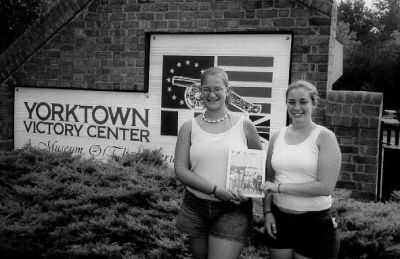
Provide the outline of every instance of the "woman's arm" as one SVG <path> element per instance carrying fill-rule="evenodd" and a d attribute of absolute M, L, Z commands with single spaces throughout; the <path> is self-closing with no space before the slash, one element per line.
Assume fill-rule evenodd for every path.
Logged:
<path fill-rule="evenodd" d="M 271 135 L 273 136 L 270 139 L 270 141 L 268 147 L 266 165 L 267 174 L 266 177 L 266 181 L 271 181 L 272 183 L 275 179 L 275 172 L 272 167 L 271 161 L 273 152 L 274 144 L 279 134 L 279 132 L 277 132 Z"/>
<path fill-rule="evenodd" d="M 333 132 L 329 130 L 323 129 L 319 135 L 317 141 L 319 148 L 318 167 L 317 171 L 318 173 L 316 181 L 298 184 L 294 183 L 279 183 L 267 182 L 264 187 L 264 189 L 293 195 L 309 197 L 316 196 L 326 196 L 331 195 L 335 187 L 339 173 L 341 164 L 341 155 L 339 145 Z"/>
<path fill-rule="evenodd" d="M 185 185 L 192 188 L 207 194 L 211 194 L 213 190 L 214 186 L 190 170 L 190 155 L 191 133 L 191 121 L 186 121 L 188 122 L 184 123 L 179 131 L 176 145 L 175 150 L 175 158 L 174 167 L 176 178 L 180 181 Z"/>
<path fill-rule="evenodd" d="M 246 137 L 248 149 L 255 149 L 262 150 L 263 148 L 257 131 L 254 125 L 247 119 L 245 119 L 244 122 L 244 132 Z"/>
<path fill-rule="evenodd" d="M 275 218 L 271 211 L 272 197 L 272 193 L 268 192 L 266 195 L 266 197 L 264 199 L 264 207 L 263 211 L 264 219 L 264 227 L 270 237 L 276 238 L 276 235 L 277 231 Z"/>
<path fill-rule="evenodd" d="M 174 165 L 175 175 L 177 179 L 187 186 L 194 189 L 207 194 L 210 194 L 214 191 L 215 185 L 208 182 L 204 179 L 190 170 L 190 156 L 191 134 L 191 121 L 187 121 L 189 122 L 184 123 L 179 131 L 176 145 L 175 150 L 175 161 Z M 218 187 L 215 192 L 216 198 L 226 201 L 229 200 L 236 198 L 225 188 Z"/>
<path fill-rule="evenodd" d="M 271 163 L 271 159 L 273 151 L 275 141 L 277 137 L 278 133 L 274 133 L 270 139 L 270 141 L 268 147 L 266 165 L 266 181 L 270 181 L 273 182 L 275 177 L 275 173 L 272 167 Z M 266 191 L 265 193 L 265 197 L 263 200 L 264 208 L 264 212 L 266 211 L 270 211 L 271 209 L 272 193 Z"/>
<path fill-rule="evenodd" d="M 270 138 L 270 142 L 268 146 L 267 156 L 266 167 L 266 180 L 272 182 L 273 182 L 275 177 L 275 173 L 273 170 L 271 163 L 271 159 L 273 151 L 274 144 L 278 134 L 276 133 Z M 267 211 L 271 211 L 272 194 L 271 192 L 265 191 L 265 197 L 263 200 L 263 204 L 264 212 Z"/>
<path fill-rule="evenodd" d="M 263 200 L 264 226 L 267 232 L 271 237 L 276 238 L 276 236 L 275 236 L 277 232 L 275 218 L 272 213 L 271 208 L 272 200 L 272 196 L 273 196 L 271 192 L 267 191 Z M 278 135 L 278 133 L 274 133 L 271 138 L 268 146 L 267 157 L 266 167 L 267 171 L 266 177 L 267 181 L 274 181 L 275 177 L 275 173 L 272 167 L 271 162 L 272 155 L 275 141 Z"/>

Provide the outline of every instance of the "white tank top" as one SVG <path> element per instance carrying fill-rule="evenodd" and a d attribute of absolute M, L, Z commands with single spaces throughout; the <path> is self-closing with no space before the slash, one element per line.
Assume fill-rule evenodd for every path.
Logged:
<path fill-rule="evenodd" d="M 301 143 L 293 145 L 286 144 L 284 139 L 288 126 L 281 129 L 275 142 L 271 160 L 271 164 L 276 174 L 276 181 L 283 183 L 302 183 L 314 181 L 317 179 L 319 149 L 317 145 L 317 139 L 319 134 L 323 127 L 319 125 L 317 125 L 310 135 Z M 330 208 L 332 204 L 332 200 L 331 196 L 323 196 L 305 197 L 280 193 L 274 193 L 273 198 L 273 202 L 279 207 L 299 211 L 315 211 L 324 210 Z"/>
<path fill-rule="evenodd" d="M 234 126 L 225 132 L 215 134 L 204 131 L 198 124 L 195 118 L 192 119 L 191 141 L 190 152 L 190 163 L 192 172 L 200 176 L 207 181 L 220 187 L 225 187 L 226 183 L 227 165 L 229 148 L 235 148 L 242 149 L 247 148 L 247 141 L 243 129 L 244 116 L 241 116 Z M 188 187 L 189 191 L 190 191 L 199 198 L 213 200 L 219 200 L 214 198 L 209 195 L 198 191 Z"/>

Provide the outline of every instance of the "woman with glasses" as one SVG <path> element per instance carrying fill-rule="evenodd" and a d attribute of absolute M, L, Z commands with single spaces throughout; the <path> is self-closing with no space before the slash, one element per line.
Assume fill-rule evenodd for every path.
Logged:
<path fill-rule="evenodd" d="M 263 149 L 254 125 L 246 117 L 230 112 L 226 106 L 229 102 L 230 90 L 227 72 L 217 67 L 213 67 L 206 70 L 201 76 L 201 97 L 205 109 L 204 113 L 184 123 L 179 132 L 175 152 L 175 163 L 174 167 L 176 176 L 187 188 L 177 220 L 176 227 L 182 232 L 188 235 L 192 251 L 195 259 L 202 258 L 214 259 L 233 258 L 238 258 L 248 241 L 252 223 L 252 200 L 245 197 L 237 192 L 233 192 L 225 188 L 227 169 L 228 152 L 230 148 L 238 148 Z"/>

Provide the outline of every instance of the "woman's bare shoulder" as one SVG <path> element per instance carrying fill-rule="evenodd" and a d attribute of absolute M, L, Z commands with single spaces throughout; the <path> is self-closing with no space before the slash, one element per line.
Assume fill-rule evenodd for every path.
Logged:
<path fill-rule="evenodd" d="M 185 121 L 183 125 L 182 123 L 182 125 L 179 132 L 180 132 L 180 134 L 186 133 L 191 131 L 192 127 L 192 124 L 193 120 L 187 120 L 186 123 Z"/>
<path fill-rule="evenodd" d="M 322 143 L 333 143 L 331 142 L 337 143 L 337 139 L 335 133 L 331 130 L 325 127 L 321 126 L 321 130 L 320 131 L 317 139 L 317 143 L 321 144 Z"/>

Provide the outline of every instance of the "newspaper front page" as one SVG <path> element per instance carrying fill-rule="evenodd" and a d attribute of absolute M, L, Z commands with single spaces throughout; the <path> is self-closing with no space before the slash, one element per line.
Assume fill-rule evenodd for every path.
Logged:
<path fill-rule="evenodd" d="M 266 150 L 244 149 L 229 149 L 228 163 L 227 178 L 226 187 L 232 191 L 239 190 L 243 196 L 251 197 L 256 198 L 264 198 L 264 193 L 260 189 L 261 184 L 265 182 L 265 174 L 266 154 Z"/>

